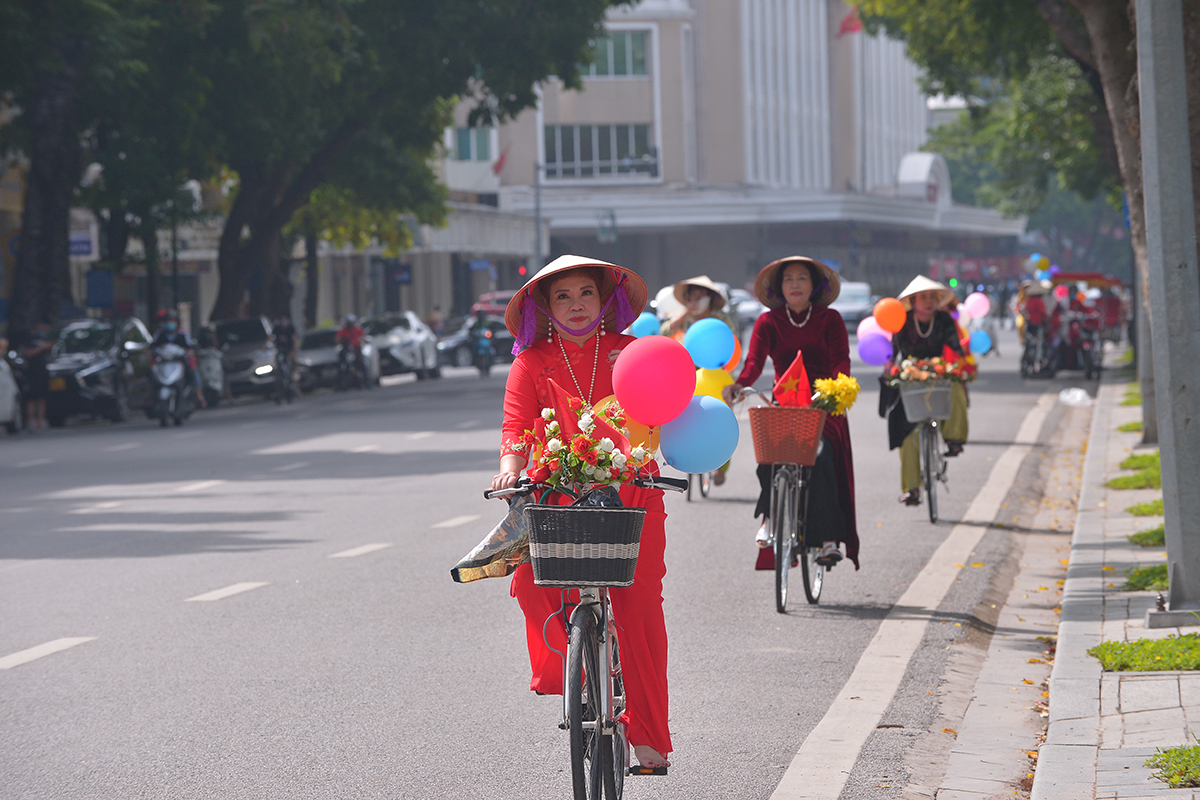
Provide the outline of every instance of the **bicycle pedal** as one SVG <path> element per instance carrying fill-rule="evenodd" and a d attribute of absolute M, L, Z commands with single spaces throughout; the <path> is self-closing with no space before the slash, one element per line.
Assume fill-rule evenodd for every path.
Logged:
<path fill-rule="evenodd" d="M 633 776 L 640 775 L 657 775 L 666 776 L 668 773 L 668 768 L 664 766 L 662 767 L 651 767 L 640 765 L 630 766 L 627 770 L 627 775 Z"/>

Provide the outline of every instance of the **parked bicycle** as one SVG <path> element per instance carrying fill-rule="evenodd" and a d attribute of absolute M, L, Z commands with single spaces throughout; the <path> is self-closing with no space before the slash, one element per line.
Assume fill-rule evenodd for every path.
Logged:
<path fill-rule="evenodd" d="M 527 504 L 524 511 L 529 526 L 530 556 L 536 585 L 562 587 L 562 603 L 559 612 L 547 619 L 543 629 L 552 624 L 564 624 L 567 634 L 567 653 L 559 653 L 564 665 L 563 713 L 559 728 L 569 732 L 573 789 L 576 800 L 596 800 L 603 795 L 610 800 L 620 800 L 626 774 L 664 774 L 664 768 L 630 767 L 630 749 L 622 717 L 626 707 L 618 641 L 608 588 L 632 585 L 645 509 L 622 507 L 615 491 L 599 495 L 596 505 L 555 506 L 544 503 L 552 491 L 580 499 L 572 492 L 522 478 L 516 488 L 484 491 L 485 498 L 528 495 L 545 489 L 540 502 Z M 688 487 L 685 480 L 653 476 L 630 481 L 636 486 L 683 492 Z"/>
<path fill-rule="evenodd" d="M 925 491 L 930 522 L 938 522 L 937 483 L 948 485 L 946 460 L 943 452 L 942 425 L 951 415 L 951 386 L 949 380 L 931 383 L 900 383 L 900 394 L 908 422 L 920 425 L 919 444 L 920 470 Z"/>
<path fill-rule="evenodd" d="M 749 415 L 757 463 L 773 465 L 770 507 L 771 541 L 775 558 L 775 600 L 777 613 L 786 613 L 790 569 L 795 566 L 801 571 L 805 596 L 809 604 L 818 603 L 827 566 L 818 563 L 817 558 L 822 545 L 819 534 L 809 535 L 808 514 L 808 498 L 812 467 L 820 450 L 826 412 L 816 408 L 779 406 L 766 394 L 747 388 L 742 391 L 740 400 L 755 393 L 769 405 L 750 408 Z"/>

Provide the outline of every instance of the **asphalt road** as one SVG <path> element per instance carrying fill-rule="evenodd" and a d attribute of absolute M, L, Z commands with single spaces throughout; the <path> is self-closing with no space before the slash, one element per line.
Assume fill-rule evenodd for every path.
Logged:
<path fill-rule="evenodd" d="M 182 428 L 161 429 L 145 418 L 119 425 L 88 423 L 0 440 L 0 667 L 0 745 L 0 798 L 557 798 L 570 796 L 568 743 L 556 726 L 559 700 L 530 694 L 522 617 L 504 579 L 454 585 L 447 572 L 503 514 L 503 504 L 482 500 L 481 491 L 496 467 L 504 372 L 502 368 L 483 381 L 472 370 L 449 370 L 441 381 L 402 381 L 360 394 L 318 392 L 288 407 L 250 401 L 194 415 Z M 923 509 L 899 507 L 898 455 L 887 451 L 885 422 L 877 416 L 876 368 L 857 369 L 863 392 L 851 412 L 863 569 L 844 562 L 829 574 L 819 606 L 808 606 L 797 590 L 787 615 L 774 612 L 771 573 L 755 572 L 752 509 L 758 490 L 747 423 L 727 482 L 704 501 L 668 495 L 666 613 L 670 638 L 673 765 L 669 778 L 629 778 L 628 798 L 768 798 L 807 735 L 823 717 L 891 607 L 964 512 L 1040 394 L 1084 382 L 1074 373 L 1055 381 L 1023 381 L 1016 373 L 1016 338 L 1004 333 L 1004 357 L 982 359 L 981 378 L 971 387 L 971 446 L 951 465 L 950 490 L 941 494 L 942 523 L 930 525 Z M 898 797 L 911 777 L 904 760 L 934 716 L 950 644 L 969 634 L 971 616 L 1000 574 L 1011 544 L 1002 532 L 991 532 L 938 609 L 878 733 L 866 745 L 843 797 Z M 11 656 L 51 643 L 62 649 L 37 658 Z"/>

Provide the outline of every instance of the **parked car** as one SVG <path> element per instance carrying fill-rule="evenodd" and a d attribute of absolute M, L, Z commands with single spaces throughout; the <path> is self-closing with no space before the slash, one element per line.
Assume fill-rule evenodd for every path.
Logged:
<path fill-rule="evenodd" d="M 378 350 L 381 373 L 387 375 L 400 373 L 415 372 L 419 380 L 440 377 L 440 368 L 437 349 L 437 339 L 431 328 L 412 311 L 368 319 L 363 322 L 364 331 L 371 337 Z"/>
<path fill-rule="evenodd" d="M 862 320 L 873 314 L 876 299 L 871 293 L 870 283 L 860 282 L 842 282 L 838 298 L 829 306 L 841 314 L 849 332 L 855 332 Z"/>
<path fill-rule="evenodd" d="M 767 306 L 761 303 L 754 294 L 744 289 L 735 288 L 729 291 L 729 304 L 731 313 L 738 325 L 740 334 L 743 339 L 751 332 L 755 323 L 760 315 L 768 310 Z"/>
<path fill-rule="evenodd" d="M 490 315 L 504 315 L 510 300 L 516 295 L 519 290 L 501 290 L 484 293 L 479 296 L 478 300 L 471 308 L 471 313 L 474 314 L 481 310 Z"/>
<path fill-rule="evenodd" d="M 105 417 L 115 422 L 127 420 L 131 408 L 144 406 L 148 389 L 149 363 L 148 345 L 152 337 L 142 321 L 132 317 L 120 322 L 88 319 L 69 322 L 62 327 L 48 359 L 49 393 L 46 400 L 46 420 L 53 427 L 62 426 L 69 417 L 84 414 Z"/>
<path fill-rule="evenodd" d="M 4 357 L 5 353 L 0 353 L 0 424 L 4 425 L 9 434 L 18 434 L 23 429 L 23 399 L 16 379 L 8 362 Z"/>
<path fill-rule="evenodd" d="M 338 328 L 326 328 L 306 333 L 300 341 L 295 358 L 298 375 L 298 385 L 301 391 L 308 392 L 320 387 L 332 387 L 337 385 L 340 347 L 336 340 Z M 362 348 L 363 358 L 367 371 L 368 385 L 378 385 L 381 373 L 380 353 L 372 337 L 368 335 L 364 339 Z"/>
<path fill-rule="evenodd" d="M 445 337 L 436 344 L 440 363 L 449 366 L 469 367 L 474 365 L 474 356 L 470 331 L 475 322 L 475 317 L 468 317 L 457 331 Z M 514 358 L 512 351 L 515 340 L 507 328 L 502 315 L 488 315 L 486 318 L 488 327 L 491 331 L 494 357 L 496 362 L 511 362 Z"/>
<path fill-rule="evenodd" d="M 229 390 L 233 396 L 252 394 L 269 395 L 275 384 L 276 349 L 271 338 L 271 325 L 265 317 L 253 317 L 218 321 L 214 323 L 218 347 L 222 350 L 222 365 Z"/>

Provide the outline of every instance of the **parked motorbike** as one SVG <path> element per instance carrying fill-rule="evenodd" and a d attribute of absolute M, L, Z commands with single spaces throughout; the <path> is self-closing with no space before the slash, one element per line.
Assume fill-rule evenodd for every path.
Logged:
<path fill-rule="evenodd" d="M 472 330 L 473 354 L 473 364 L 479 370 L 481 378 L 489 375 L 490 369 L 495 361 L 495 351 L 492 339 L 492 330 L 483 327 Z"/>
<path fill-rule="evenodd" d="M 351 388 L 358 389 L 368 388 L 370 384 L 361 352 L 352 345 L 343 343 L 339 348 L 338 363 L 338 378 L 335 388 L 340 392 Z"/>
<path fill-rule="evenodd" d="M 207 405 L 211 408 L 216 406 L 224 396 L 224 372 L 222 362 L 222 351 L 215 347 L 202 347 L 197 350 L 197 368 L 200 376 L 202 389 Z"/>
<path fill-rule="evenodd" d="M 1053 377 L 1057 369 L 1058 358 L 1047 340 L 1046 323 L 1034 329 L 1026 328 L 1025 343 L 1020 363 L 1020 373 L 1022 377 Z"/>
<path fill-rule="evenodd" d="M 158 419 L 161 427 L 166 427 L 173 422 L 178 427 L 193 412 L 195 405 L 195 390 L 187 375 L 187 351 L 179 345 L 168 343 L 154 347 L 151 360 L 151 404 L 148 410 L 149 416 Z"/>

